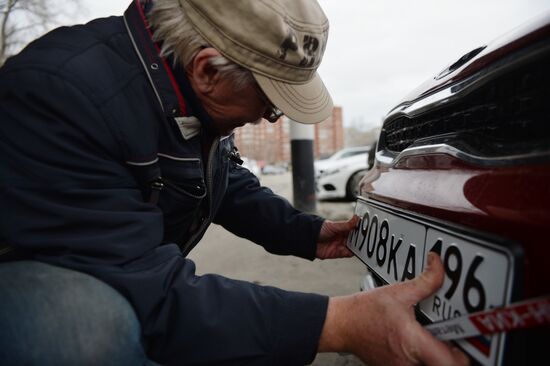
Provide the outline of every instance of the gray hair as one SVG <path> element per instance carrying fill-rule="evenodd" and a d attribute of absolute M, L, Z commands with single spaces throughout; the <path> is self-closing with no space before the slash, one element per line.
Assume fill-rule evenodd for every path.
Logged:
<path fill-rule="evenodd" d="M 153 41 L 162 43 L 161 52 L 161 57 L 172 55 L 175 63 L 180 63 L 185 67 L 191 62 L 200 49 L 207 47 L 211 47 L 206 41 L 195 29 L 177 0 L 155 0 L 148 16 L 148 20 L 153 30 Z M 235 82 L 238 89 L 255 82 L 251 72 L 223 56 L 210 58 L 210 64 L 214 67 L 224 76 L 231 77 Z"/>

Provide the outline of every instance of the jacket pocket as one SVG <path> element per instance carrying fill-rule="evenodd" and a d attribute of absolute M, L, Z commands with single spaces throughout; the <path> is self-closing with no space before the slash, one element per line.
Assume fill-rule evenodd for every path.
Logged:
<path fill-rule="evenodd" d="M 207 194 L 206 185 L 204 179 L 201 161 L 200 158 L 175 156 L 163 154 L 159 154 L 159 164 L 161 171 L 164 187 L 160 194 L 158 205 L 164 213 L 165 242 L 175 242 L 182 245 L 189 233 L 190 228 L 196 218 L 198 212 Z"/>

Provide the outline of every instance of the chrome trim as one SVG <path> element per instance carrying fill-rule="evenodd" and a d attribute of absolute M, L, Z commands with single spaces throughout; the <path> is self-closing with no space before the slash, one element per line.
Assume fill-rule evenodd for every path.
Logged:
<path fill-rule="evenodd" d="M 367 267 L 366 271 L 367 271 L 365 275 L 361 278 L 360 287 L 360 291 L 363 292 L 369 291 L 377 288 L 378 287 L 375 282 L 374 278 L 370 270 Z"/>
<path fill-rule="evenodd" d="M 505 166 L 518 163 L 529 162 L 550 157 L 550 147 L 546 150 L 529 153 L 506 156 L 492 157 L 481 156 L 468 153 L 448 144 L 431 144 L 433 145 L 416 146 L 408 148 L 396 155 L 383 150 L 376 152 L 376 160 L 379 165 L 387 167 L 393 167 L 402 159 L 408 157 L 421 155 L 444 154 L 452 156 L 466 162 L 482 166 Z"/>

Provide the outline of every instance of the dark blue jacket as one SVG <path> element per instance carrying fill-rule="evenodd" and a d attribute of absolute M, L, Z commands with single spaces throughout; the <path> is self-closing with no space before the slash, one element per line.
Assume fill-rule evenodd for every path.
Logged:
<path fill-rule="evenodd" d="M 135 2 L 123 16 L 95 20 L 86 25 L 58 29 L 30 44 L 23 52 L 7 61 L 0 73 L 0 242 L 25 250 L 35 259 L 89 273 L 112 285 L 128 298 L 138 314 L 150 357 L 164 364 L 207 365 L 301 365 L 312 361 L 326 313 L 327 297 L 290 292 L 210 275 L 196 276 L 194 263 L 184 257 L 200 239 L 211 222 L 220 224 L 231 232 L 260 244 L 272 253 L 312 258 L 323 219 L 294 210 L 287 201 L 260 185 L 255 176 L 229 159 L 233 146 L 233 137 L 221 138 L 208 134 L 210 121 L 188 84 L 183 72 L 159 57 L 146 26 L 141 7 Z M 186 141 L 178 126 L 186 117 L 196 117 L 203 123 L 202 133 Z M 157 189 L 161 175 L 164 186 L 157 197 Z"/>

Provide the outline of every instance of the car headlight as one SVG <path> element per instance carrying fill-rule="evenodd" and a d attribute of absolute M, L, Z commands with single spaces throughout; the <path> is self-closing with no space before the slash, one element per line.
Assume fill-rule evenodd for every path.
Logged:
<path fill-rule="evenodd" d="M 320 177 L 324 177 L 335 174 L 340 172 L 341 170 L 347 168 L 344 166 L 340 166 L 342 167 L 338 167 L 322 170 L 324 171 L 320 171 Z"/>

